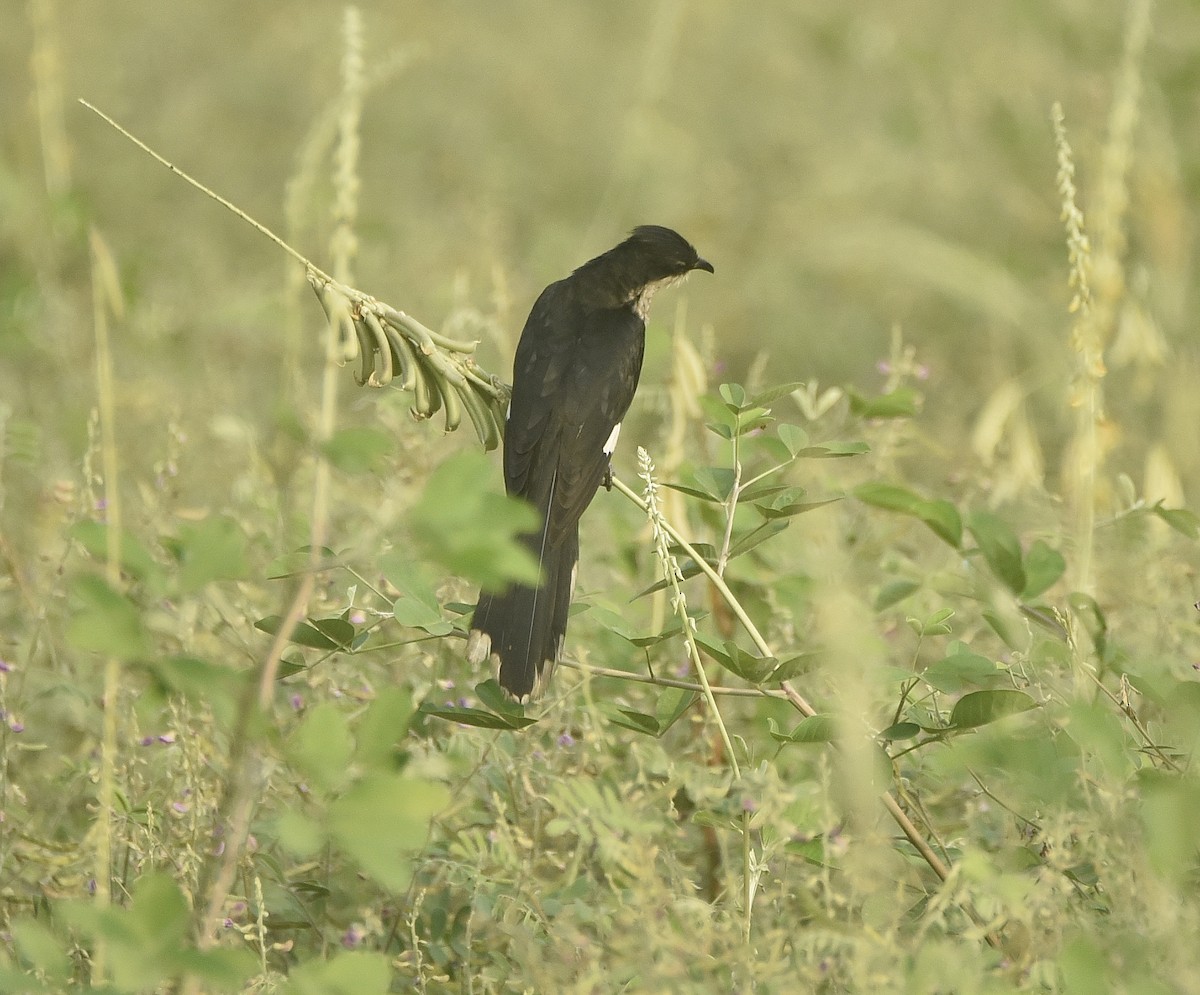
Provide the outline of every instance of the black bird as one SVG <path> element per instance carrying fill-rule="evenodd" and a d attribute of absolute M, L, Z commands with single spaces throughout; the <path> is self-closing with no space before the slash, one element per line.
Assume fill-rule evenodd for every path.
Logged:
<path fill-rule="evenodd" d="M 611 459 L 622 420 L 634 396 L 642 366 L 646 316 L 655 291 L 697 270 L 714 270 L 681 235 L 668 228 L 650 225 L 637 227 L 626 240 L 546 288 L 535 303 L 525 325 L 515 354 L 513 387 L 504 438 L 504 470 L 506 491 L 531 503 L 541 513 L 542 527 L 522 538 L 541 566 L 540 586 L 513 585 L 496 594 L 482 592 L 475 611 L 467 651 L 468 661 L 479 664 L 490 656 L 498 668 L 498 683 L 519 700 L 540 694 L 549 681 L 563 644 L 579 554 L 578 521 L 602 483 L 611 487 Z"/>

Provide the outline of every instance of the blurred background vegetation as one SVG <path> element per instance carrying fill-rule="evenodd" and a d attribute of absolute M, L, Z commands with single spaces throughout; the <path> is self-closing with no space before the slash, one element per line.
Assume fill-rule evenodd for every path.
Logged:
<path fill-rule="evenodd" d="M 1200 485 L 1200 345 L 1194 332 L 1200 148 L 1200 8 L 1187 0 L 1158 2 L 1134 81 L 1140 86 L 1127 166 L 1108 161 L 1130 6 L 1120 1 L 737 4 L 680 1 L 584 3 L 362 3 L 369 90 L 362 120 L 356 285 L 434 327 L 481 340 L 479 363 L 505 377 L 526 311 L 541 288 L 645 222 L 677 227 L 717 269 L 657 302 L 633 441 L 659 445 L 675 323 L 700 345 L 709 379 L 851 385 L 874 394 L 898 375 L 897 336 L 914 349 L 903 376 L 920 381 L 926 408 L 908 435 L 877 440 L 872 474 L 893 474 L 918 491 L 984 502 L 1025 501 L 1025 526 L 1064 547 L 1052 515 L 1073 480 L 1066 458 L 1077 425 L 1069 404 L 1078 367 L 1050 105 L 1061 102 L 1075 155 L 1080 206 L 1117 225 L 1120 286 L 1109 331 L 1100 516 L 1120 511 L 1137 497 L 1181 507 Z M 247 624 L 279 607 L 277 592 L 260 579 L 268 560 L 302 543 L 324 321 L 290 258 L 138 150 L 75 101 L 82 96 L 327 268 L 333 191 L 322 159 L 336 121 L 343 7 L 325 3 L 76 5 L 30 0 L 8 12 L 0 52 L 0 659 L 51 666 L 19 692 L 26 715 L 49 720 L 19 764 L 26 785 L 73 785 L 37 816 L 39 838 L 87 827 L 99 684 L 85 663 L 53 652 L 69 611 L 62 588 L 68 526 L 96 511 L 94 279 L 87 232 L 96 230 L 116 261 L 125 314 L 113 324 L 117 440 L 133 532 L 174 537 L 208 515 L 231 514 L 249 541 L 251 569 L 236 597 L 147 617 L 158 636 L 228 664 L 258 660 L 264 648 Z M 336 421 L 392 432 L 396 448 L 385 471 L 338 482 L 330 544 L 366 562 L 395 538 L 430 468 L 475 439 L 409 420 L 405 396 L 353 389 L 347 367 Z M 657 741 L 624 742 L 569 713 L 562 723 L 589 752 L 531 767 L 520 741 L 451 746 L 421 771 L 489 777 L 481 795 L 529 776 L 548 796 L 584 784 L 554 810 L 605 812 L 633 775 L 670 766 Z M 1200 596 L 1193 545 L 1145 579 L 1141 571 L 1161 549 L 1123 535 L 1098 565 L 1101 604 L 1133 613 L 1131 640 L 1179 678 L 1197 633 L 1189 604 Z M 593 567 L 585 586 L 646 585 L 654 562 L 625 545 L 640 516 L 608 504 L 591 527 L 616 529 L 619 566 Z M 644 926 L 635 913 L 663 896 L 629 873 L 637 901 L 609 909 L 620 957 L 636 957 Z M 678 913 L 665 986 L 696 975 L 687 941 L 712 925 L 694 908 Z M 872 585 L 891 542 L 845 512 L 845 535 L 867 538 L 849 575 Z M 461 902 L 481 899 L 479 882 L 430 894 L 443 935 L 462 939 Z M 533 964 L 544 936 L 514 927 L 490 937 L 481 925 L 478 943 Z M 910 978 L 930 978 L 954 956 L 966 991 L 978 965 L 950 945 L 909 963 Z M 483 817 L 437 851 L 452 877 L 473 860 Z M 767 601 L 785 631 L 808 583 L 785 574 Z M 7 848 L 7 872 L 25 888 L 50 861 Z M 355 662 L 313 678 L 317 696 L 360 680 Z M 881 943 L 858 982 L 890 969 L 898 948 Z M 567 952 L 597 924 L 579 917 L 558 940 Z M 1098 942 L 1073 948 L 1075 977 L 1085 977 Z M 682 877 L 705 860 L 705 842 L 689 839 Z M 1067 820 L 1053 828 L 1068 840 L 1103 823 Z M 165 703 L 154 698 L 130 721 L 161 722 Z M 619 856 L 627 872 L 654 859 L 635 847 Z M 736 962 L 738 946 L 723 933 L 712 957 Z M 618 474 L 634 478 L 633 444 L 617 457 Z M 562 980 L 542 964 L 532 982 L 547 991 Z M 1116 202 L 1102 180 L 1106 167 L 1124 178 Z M 1176 909 L 1161 896 L 1125 914 Z M 616 637 L 594 632 L 597 663 Z M 602 840 L 630 828 L 596 819 Z M 1113 891 L 1141 894 L 1133 871 Z M 61 893 L 81 893 L 81 880 L 54 880 Z M 385 685 L 395 674 L 376 664 L 369 679 Z M 454 961 L 448 938 L 431 971 Z M 620 609 L 623 598 L 599 593 L 596 605 Z M 377 937 L 408 927 L 367 922 Z M 585 795 L 597 768 L 610 783 Z M 495 459 L 484 487 L 501 487 Z M 825 961 L 805 961 L 817 984 Z M 783 926 L 792 913 L 773 890 Z"/>
<path fill-rule="evenodd" d="M 1117 0 L 965 6 L 936 0 L 903 11 L 891 3 L 761 4 L 751 16 L 728 4 L 670 3 L 365 4 L 369 69 L 395 69 L 369 96 L 363 123 L 360 285 L 436 327 L 459 304 L 491 317 L 481 360 L 506 375 L 515 338 L 537 291 L 641 222 L 673 224 L 716 261 L 719 278 L 687 287 L 691 320 L 713 326 L 716 355 L 734 377 L 763 349 L 779 378 L 871 383 L 897 323 L 929 368 L 941 415 L 929 428 L 952 453 L 991 390 L 1012 376 L 1031 394 L 1046 445 L 1053 446 L 1072 358 L 1066 348 L 1068 290 L 1048 107 L 1061 100 L 1079 163 L 1084 212 L 1095 185 L 1122 46 L 1126 6 Z M 197 443 L 225 416 L 262 431 L 272 419 L 281 271 L 291 265 L 257 235 L 134 149 L 74 101 L 82 95 L 275 230 L 286 233 L 284 194 L 312 125 L 331 100 L 339 56 L 336 5 L 210 3 L 179 9 L 148 3 L 75 10 L 32 1 L 4 34 L 0 251 L 3 261 L 3 397 L 41 430 L 37 479 L 78 462 L 89 399 L 81 226 L 94 223 L 114 247 L 133 309 L 116 347 L 129 428 L 155 425 L 174 408 Z M 1200 17 L 1190 2 L 1157 5 L 1130 181 L 1131 313 L 1161 341 L 1163 365 L 1118 371 L 1123 406 L 1117 459 L 1139 481 L 1148 441 L 1162 441 L 1184 481 L 1195 487 L 1200 456 L 1184 426 L 1200 424 L 1194 337 L 1196 184 L 1200 183 L 1200 137 L 1196 132 Z M 323 240 L 308 232 L 297 247 L 321 261 Z"/>

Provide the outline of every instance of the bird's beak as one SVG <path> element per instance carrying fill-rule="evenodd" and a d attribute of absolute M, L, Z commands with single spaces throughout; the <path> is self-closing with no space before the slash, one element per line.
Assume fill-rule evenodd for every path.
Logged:
<path fill-rule="evenodd" d="M 705 259 L 699 258 L 691 269 L 696 270 L 703 270 L 711 273 L 715 273 L 713 265 Z"/>

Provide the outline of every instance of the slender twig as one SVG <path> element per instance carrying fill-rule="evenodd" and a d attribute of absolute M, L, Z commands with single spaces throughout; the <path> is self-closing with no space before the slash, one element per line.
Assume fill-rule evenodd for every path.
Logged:
<path fill-rule="evenodd" d="M 970 777 L 976 782 L 982 793 L 1021 822 L 1034 830 L 1041 831 L 1041 824 L 1022 815 L 992 792 L 975 771 L 969 767 L 965 768 Z"/>
<path fill-rule="evenodd" d="M 698 683 L 595 666 L 568 659 L 560 659 L 559 665 L 598 677 L 605 677 L 658 686 L 674 688 L 702 693 L 705 689 Z M 786 698 L 784 692 L 774 689 L 730 687 L 711 684 L 711 692 L 717 696 L 740 697 L 766 697 Z"/>
<path fill-rule="evenodd" d="M 119 314 L 121 306 L 113 262 L 100 236 L 94 229 L 91 233 L 93 310 L 101 452 L 104 477 L 106 539 L 105 580 L 115 592 L 121 589 L 122 510 L 119 483 L 119 469 L 115 425 L 115 391 L 108 322 L 109 310 Z M 102 698 L 103 720 L 97 793 L 98 817 L 96 839 L 96 900 L 101 909 L 111 904 L 113 828 L 116 787 L 115 783 L 118 747 L 118 717 L 120 713 L 121 661 L 114 654 L 105 661 Z M 107 943 L 99 937 L 92 965 L 92 982 L 102 986 L 107 974 Z"/>
<path fill-rule="evenodd" d="M 80 99 L 78 102 L 93 112 L 121 134 L 157 161 L 197 189 L 222 205 L 268 238 L 292 257 L 326 281 L 332 281 L 331 277 L 264 225 L 259 222 L 225 198 L 205 186 L 186 172 L 166 159 L 86 100 Z"/>

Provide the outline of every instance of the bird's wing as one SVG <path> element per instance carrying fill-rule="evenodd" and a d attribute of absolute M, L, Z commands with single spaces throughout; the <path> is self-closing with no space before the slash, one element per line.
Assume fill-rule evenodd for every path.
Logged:
<path fill-rule="evenodd" d="M 543 445 L 553 433 L 552 426 L 570 363 L 579 317 L 565 280 L 548 285 L 534 304 L 520 338 L 514 362 L 513 389 L 506 421 L 504 447 L 504 473 L 508 494 L 522 497 L 539 507 L 544 507 L 548 494 L 552 465 L 546 462 Z"/>
<path fill-rule="evenodd" d="M 640 375 L 644 343 L 644 321 L 630 310 L 623 308 L 592 313 L 574 355 L 567 381 L 568 389 L 559 408 L 560 439 L 558 444 L 556 489 L 548 516 L 551 542 L 574 527 L 596 493 L 607 472 L 617 430 L 632 401 Z"/>
<path fill-rule="evenodd" d="M 629 308 L 595 309 L 581 307 L 566 280 L 548 286 L 535 304 L 524 329 L 515 359 L 512 401 L 506 427 L 504 462 L 507 491 L 528 500 L 544 512 L 548 529 L 544 538 L 555 544 L 573 529 L 605 476 L 609 453 L 604 450 L 631 403 L 640 373 L 644 341 L 644 321 Z"/>

